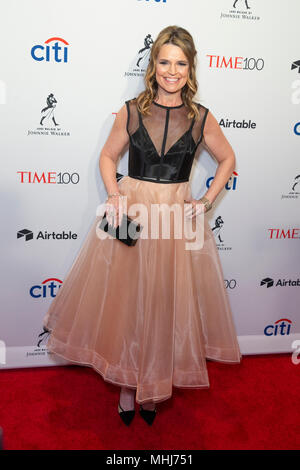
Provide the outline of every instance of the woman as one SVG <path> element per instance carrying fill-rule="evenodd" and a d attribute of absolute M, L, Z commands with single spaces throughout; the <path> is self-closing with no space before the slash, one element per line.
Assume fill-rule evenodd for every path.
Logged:
<path fill-rule="evenodd" d="M 140 403 L 140 415 L 151 425 L 157 413 L 156 404 L 171 397 L 173 386 L 184 388 L 209 388 L 206 359 L 239 364 L 241 357 L 219 257 L 213 234 L 205 215 L 228 180 L 235 166 L 235 155 L 212 113 L 208 109 L 192 100 L 198 88 L 195 73 L 196 51 L 192 37 L 184 28 L 170 26 L 161 31 L 153 45 L 145 78 L 146 89 L 136 98 L 125 102 L 117 115 L 113 127 L 100 155 L 100 170 L 108 195 L 105 206 L 109 223 L 115 227 L 120 224 L 122 215 L 138 204 L 146 210 L 141 217 L 134 220 L 141 222 L 143 228 L 135 246 L 129 247 L 112 237 L 102 238 L 98 235 L 101 216 L 97 217 L 71 269 L 44 319 L 44 327 L 52 332 L 47 345 L 49 349 L 73 362 L 91 366 L 107 381 L 119 385 L 121 389 L 118 411 L 127 426 L 134 416 L 134 402 Z M 195 152 L 203 139 L 219 163 L 213 183 L 200 200 L 192 199 L 189 179 Z M 158 219 L 161 224 L 169 215 L 172 222 L 169 237 L 148 237 L 146 231 L 154 219 L 152 210 L 155 205 L 161 208 Z M 177 237 L 175 230 L 189 218 L 195 234 L 203 233 L 202 243 L 187 249 L 187 234 Z M 116 181 L 116 172 L 119 155 L 129 143 L 128 175 Z M 182 210 L 177 220 L 168 209 L 174 204 Z"/>

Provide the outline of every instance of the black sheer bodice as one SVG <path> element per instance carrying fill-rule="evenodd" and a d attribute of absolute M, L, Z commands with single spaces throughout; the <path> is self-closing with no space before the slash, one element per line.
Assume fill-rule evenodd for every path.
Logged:
<path fill-rule="evenodd" d="M 188 110 L 183 104 L 175 107 L 169 107 L 153 102 L 150 108 L 151 115 L 144 116 L 137 110 L 136 99 L 126 101 L 128 115 L 127 130 L 130 137 L 128 171 L 130 177 L 161 183 L 177 183 L 189 180 L 191 170 L 196 150 L 202 139 L 204 126 L 208 111 L 206 107 L 197 103 L 200 114 L 200 120 L 188 119 Z"/>

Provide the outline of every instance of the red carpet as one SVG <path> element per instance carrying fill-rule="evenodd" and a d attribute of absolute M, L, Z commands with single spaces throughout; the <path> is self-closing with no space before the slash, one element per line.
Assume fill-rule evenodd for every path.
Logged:
<path fill-rule="evenodd" d="M 180 389 L 173 387 L 173 397 L 158 405 L 158 413 L 152 427 L 148 426 L 137 413 L 129 428 L 124 425 L 117 413 L 119 388 L 106 382 L 92 368 L 76 366 L 4 370 L 0 371 L 1 402 L 0 407 L 0 424 L 4 432 L 4 449 L 108 449 L 160 449 L 164 450 L 213 449 L 300 449 L 299 405 L 300 387 L 300 365 L 293 365 L 290 354 L 283 355 L 244 356 L 241 364 L 230 365 L 207 361 L 211 389 Z"/>

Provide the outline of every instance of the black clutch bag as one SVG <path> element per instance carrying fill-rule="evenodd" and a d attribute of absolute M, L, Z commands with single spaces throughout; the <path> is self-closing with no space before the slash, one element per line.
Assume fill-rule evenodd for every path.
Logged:
<path fill-rule="evenodd" d="M 136 243 L 141 231 L 143 227 L 142 225 L 134 222 L 127 214 L 123 214 L 122 220 L 120 224 L 116 227 L 108 223 L 106 216 L 106 212 L 105 212 L 99 226 L 99 228 L 103 230 L 116 239 L 120 241 L 129 246 L 134 246 Z"/>

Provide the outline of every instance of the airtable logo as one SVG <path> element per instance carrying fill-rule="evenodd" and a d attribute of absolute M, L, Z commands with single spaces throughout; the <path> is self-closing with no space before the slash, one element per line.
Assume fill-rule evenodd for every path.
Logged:
<path fill-rule="evenodd" d="M 284 287 L 288 286 L 295 287 L 300 287 L 300 281 L 299 277 L 297 280 L 288 279 L 284 279 L 280 278 L 274 283 L 274 279 L 270 278 L 271 277 L 267 277 L 263 279 L 262 279 L 260 283 L 260 286 L 264 286 L 268 288 L 273 287 Z"/>
<path fill-rule="evenodd" d="M 48 232 L 47 230 L 41 231 L 43 230 L 39 230 L 36 237 L 36 240 L 64 240 L 77 239 L 77 235 L 76 233 L 72 233 L 72 231 L 67 232 L 64 230 L 61 232 Z M 26 241 L 33 240 L 34 235 L 32 231 L 28 229 L 17 230 L 17 239 L 22 238 Z"/>
<path fill-rule="evenodd" d="M 68 47 L 69 43 L 65 40 L 59 37 L 52 37 L 45 41 L 45 45 L 36 45 L 32 47 L 31 51 L 31 55 L 34 60 L 39 61 L 44 61 L 48 62 L 52 61 L 59 62 L 68 62 Z"/>
<path fill-rule="evenodd" d="M 243 119 L 242 121 L 238 121 L 234 119 L 232 121 L 229 119 L 227 117 L 225 121 L 225 119 L 221 119 L 219 123 L 219 125 L 225 128 L 236 128 L 251 129 L 249 128 L 255 129 L 256 127 L 256 123 L 252 122 L 251 118 L 247 120 Z"/>
<path fill-rule="evenodd" d="M 296 105 L 300 104 L 300 81 L 298 76 L 298 79 L 294 80 L 291 85 L 292 90 L 291 102 Z M 297 73 L 300 74 L 300 60 L 296 60 L 292 62 L 291 66 L 291 70 L 296 70 Z M 297 131 L 297 124 L 295 128 L 295 134 Z"/>
<path fill-rule="evenodd" d="M 291 69 L 292 70 L 296 69 L 299 74 L 300 74 L 300 60 L 295 60 L 297 61 L 292 62 Z"/>

